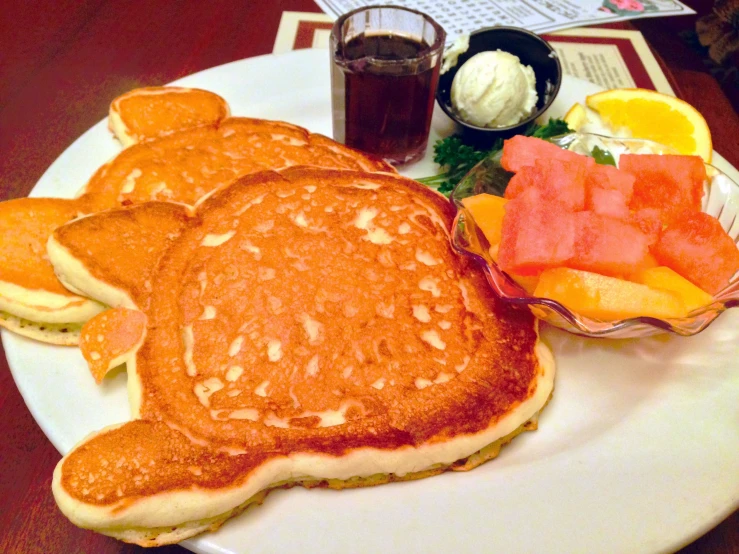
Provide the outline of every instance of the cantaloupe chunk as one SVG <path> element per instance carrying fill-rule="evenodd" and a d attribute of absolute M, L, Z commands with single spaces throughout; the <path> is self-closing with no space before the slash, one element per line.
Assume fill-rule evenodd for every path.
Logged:
<path fill-rule="evenodd" d="M 507 199 L 484 193 L 464 198 L 461 203 L 471 214 L 476 224 L 484 234 L 490 244 L 489 253 L 494 262 L 498 263 L 498 252 L 502 229 L 503 217 L 505 213 L 505 206 L 508 201 Z M 538 282 L 538 276 L 526 276 L 510 274 L 511 278 L 530 294 L 534 291 Z"/>
<path fill-rule="evenodd" d="M 680 318 L 688 313 L 679 295 L 669 291 L 655 289 L 645 285 L 589 272 L 564 268 L 556 268 L 543 271 L 533 295 L 542 298 L 548 298 L 559 302 L 574 312 L 591 318 L 608 321 L 641 316 L 649 316 L 657 318 Z"/>
<path fill-rule="evenodd" d="M 656 289 L 666 290 L 674 292 L 681 298 L 686 309 L 689 312 L 709 304 L 713 301 L 713 297 L 668 267 L 661 266 L 648 269 L 642 272 L 637 276 L 636 280 L 641 283 Z"/>
<path fill-rule="evenodd" d="M 509 275 L 515 282 L 529 294 L 533 295 L 538 285 L 539 281 L 539 276 L 531 276 L 515 275 Z"/>
<path fill-rule="evenodd" d="M 462 203 L 471 214 L 477 227 L 482 231 L 491 246 L 499 244 L 501 239 L 501 233 L 503 218 L 505 211 L 505 204 L 509 201 L 504 198 L 485 193 L 463 198 Z"/>

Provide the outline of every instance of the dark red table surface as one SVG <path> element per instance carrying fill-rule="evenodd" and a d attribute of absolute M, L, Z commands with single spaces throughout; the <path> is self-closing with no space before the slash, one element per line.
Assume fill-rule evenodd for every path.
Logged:
<path fill-rule="evenodd" d="M 156 2 L 132 0 L 57 0 L 53 2 L 29 2 L 25 0 L 5 0 L 0 11 L 0 201 L 27 195 L 47 167 L 83 132 L 106 116 L 110 99 L 137 86 L 163 84 L 191 73 L 228 62 L 271 52 L 282 11 L 319 11 L 311 0 L 218 1 L 198 2 L 183 0 Z M 4 353 L 0 351 L 0 553 L 87 553 L 104 554 L 137 552 L 141 549 L 75 527 L 58 512 L 49 488 L 53 469 L 60 457 L 30 415 L 10 375 Z M 692 29 L 695 18 L 640 20 L 620 27 L 641 29 L 678 94 L 701 111 L 711 127 L 715 149 L 739 168 L 739 122 L 736 112 L 736 89 L 721 85 L 710 75 L 701 56 L 678 36 L 678 31 Z M 683 554 L 739 553 L 739 511 L 735 513 L 716 528 L 679 552 Z M 178 546 L 159 548 L 159 552 L 185 552 Z M 696 9 L 710 9 L 710 2 L 695 2 Z"/>

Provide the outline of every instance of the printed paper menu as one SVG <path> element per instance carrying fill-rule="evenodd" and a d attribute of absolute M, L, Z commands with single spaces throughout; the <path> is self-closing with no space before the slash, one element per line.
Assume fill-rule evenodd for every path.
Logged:
<path fill-rule="evenodd" d="M 447 43 L 452 42 L 456 36 L 489 26 L 502 25 L 521 27 L 537 33 L 544 33 L 567 28 L 621 21 L 635 18 L 693 14 L 693 10 L 677 0 L 470 0 L 448 0 L 441 2 L 434 0 L 387 0 L 382 4 L 402 6 L 422 11 L 428 14 L 444 27 L 447 32 Z M 327 13 L 335 17 L 352 10 L 377 3 L 365 0 L 316 0 L 317 4 Z"/>
<path fill-rule="evenodd" d="M 560 59 L 564 73 L 598 84 L 604 88 L 635 87 L 653 89 L 670 95 L 674 93 L 666 77 L 639 31 L 604 28 L 577 28 L 542 35 L 556 51 Z M 329 36 L 333 23 L 331 17 L 324 13 L 283 12 L 273 52 L 280 53 L 303 48 L 328 48 Z"/>

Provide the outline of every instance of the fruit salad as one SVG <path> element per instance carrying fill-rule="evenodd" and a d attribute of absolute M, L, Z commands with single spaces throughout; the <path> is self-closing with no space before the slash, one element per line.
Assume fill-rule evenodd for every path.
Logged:
<path fill-rule="evenodd" d="M 481 193 L 461 200 L 488 241 L 490 257 L 531 296 L 554 300 L 577 314 L 605 322 L 643 316 L 663 319 L 684 318 L 691 312 L 711 304 L 716 294 L 726 287 L 739 268 L 739 249 L 716 218 L 700 210 L 708 178 L 705 164 L 699 156 L 683 155 L 621 154 L 617 166 L 597 164 L 593 157 L 581 155 L 536 138 L 517 136 L 505 142 L 500 164 L 512 174 L 503 198 Z"/>

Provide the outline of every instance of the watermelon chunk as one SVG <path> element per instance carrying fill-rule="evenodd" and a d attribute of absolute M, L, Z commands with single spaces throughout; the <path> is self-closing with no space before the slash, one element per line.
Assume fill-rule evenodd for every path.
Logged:
<path fill-rule="evenodd" d="M 620 219 L 625 219 L 629 217 L 630 213 L 626 197 L 618 190 L 602 188 L 593 188 L 588 191 L 585 209 L 600 215 Z"/>
<path fill-rule="evenodd" d="M 561 266 L 573 256 L 575 229 L 574 214 L 568 211 L 562 204 L 544 200 L 540 191 L 535 188 L 530 188 L 514 200 L 509 201 L 506 205 L 498 257 L 499 266 L 506 272 L 519 275 L 536 275 L 545 269 Z"/>
<path fill-rule="evenodd" d="M 652 249 L 655 258 L 663 265 L 672 269 L 708 293 L 714 295 L 728 285 L 730 279 L 739 269 L 739 251 L 735 243 L 723 229 L 718 220 L 705 213 L 686 211 L 676 217 L 663 233 Z"/>
<path fill-rule="evenodd" d="M 561 204 L 570 211 L 578 211 L 585 208 L 585 180 L 587 172 L 587 157 L 577 155 L 570 160 L 556 159 L 547 159 L 537 160 L 533 166 L 526 166 L 513 176 L 505 192 L 505 198 L 511 200 L 516 198 L 529 188 L 535 188 L 539 191 L 542 200 Z"/>
<path fill-rule="evenodd" d="M 586 198 L 585 209 L 605 216 L 623 219 L 629 217 L 629 203 L 632 197 L 635 178 L 630 174 L 621 171 L 613 166 L 595 164 L 588 167 L 586 178 Z"/>
<path fill-rule="evenodd" d="M 628 203 L 631 200 L 634 188 L 635 177 L 631 174 L 609 165 L 594 164 L 588 168 L 587 183 L 588 188 L 592 189 L 596 188 L 601 189 L 614 190 L 619 191 L 626 199 Z"/>
<path fill-rule="evenodd" d="M 501 165 L 508 171 L 516 173 L 526 166 L 533 166 L 537 160 L 553 159 L 564 160 L 571 160 L 581 158 L 585 159 L 589 165 L 595 163 L 593 159 L 561 148 L 549 142 L 538 138 L 517 135 L 504 141 L 504 145 L 501 160 Z"/>
<path fill-rule="evenodd" d="M 705 165 L 699 156 L 666 155 L 643 155 L 625 154 L 620 157 L 619 168 L 635 177 L 634 190 L 629 208 L 635 211 L 645 208 L 660 209 L 662 221 L 666 223 L 685 210 L 700 211 L 706 174 Z"/>
<path fill-rule="evenodd" d="M 535 186 L 539 173 L 534 166 L 524 166 L 516 173 L 515 173 L 508 183 L 504 193 L 504 197 L 509 200 L 513 199 L 519 196 L 527 189 L 531 186 Z"/>
<path fill-rule="evenodd" d="M 644 208 L 631 213 L 629 218 L 629 222 L 639 228 L 647 237 L 650 246 L 657 242 L 662 231 L 663 225 L 661 218 L 661 210 L 654 208 Z"/>
<path fill-rule="evenodd" d="M 565 265 L 570 268 L 593 272 L 608 276 L 621 277 L 631 275 L 646 269 L 649 261 L 648 238 L 639 229 L 621 220 L 601 215 L 591 211 L 585 211 L 574 214 L 575 228 L 574 257 Z"/>

